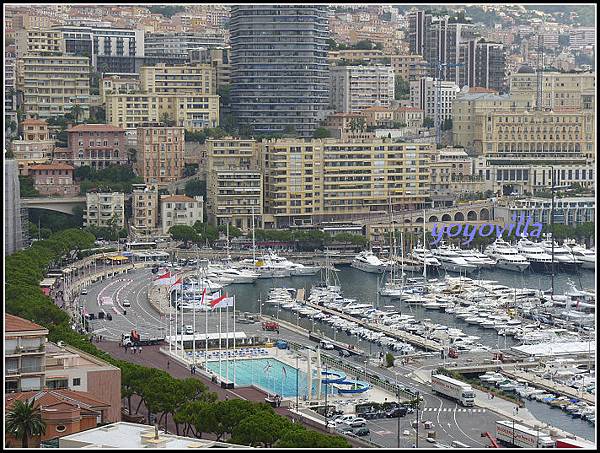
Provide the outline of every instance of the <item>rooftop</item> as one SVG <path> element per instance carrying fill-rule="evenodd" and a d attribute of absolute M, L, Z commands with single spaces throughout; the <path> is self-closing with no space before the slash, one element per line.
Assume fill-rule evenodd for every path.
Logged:
<path fill-rule="evenodd" d="M 43 164 L 33 165 L 29 167 L 29 170 L 74 170 L 74 167 L 70 165 L 62 163 L 53 163 L 51 164 Z"/>
<path fill-rule="evenodd" d="M 68 129 L 67 128 L 67 132 L 125 132 L 125 130 L 119 127 L 107 124 L 82 124 L 80 125 L 74 126 Z"/>
<path fill-rule="evenodd" d="M 198 201 L 193 198 L 183 195 L 175 195 L 171 196 L 161 197 L 161 202 L 165 201 L 170 202 L 193 202 Z"/>
<path fill-rule="evenodd" d="M 124 422 L 118 422 L 62 437 L 59 440 L 59 448 L 71 447 L 104 448 L 154 448 L 158 447 L 171 449 L 192 448 L 225 448 L 229 447 L 242 448 L 250 448 L 245 446 L 168 434 L 160 431 L 156 433 L 155 428 L 148 425 Z"/>
<path fill-rule="evenodd" d="M 47 121 L 31 118 L 27 118 L 29 119 L 25 119 L 22 123 L 22 125 L 47 125 Z"/>
<path fill-rule="evenodd" d="M 8 332 L 40 331 L 46 333 L 47 335 L 48 331 L 46 328 L 32 322 L 16 316 L 8 314 L 5 314 L 5 331 Z"/>
<path fill-rule="evenodd" d="M 36 405 L 44 407 L 51 406 L 61 403 L 66 403 L 70 405 L 74 404 L 84 409 L 91 410 L 108 408 L 109 404 L 94 398 L 91 393 L 62 389 L 55 389 L 53 390 L 46 389 L 34 391 L 12 393 L 5 395 L 5 407 L 10 408 L 17 400 L 24 401 L 28 401 L 33 398 L 36 402 Z"/>

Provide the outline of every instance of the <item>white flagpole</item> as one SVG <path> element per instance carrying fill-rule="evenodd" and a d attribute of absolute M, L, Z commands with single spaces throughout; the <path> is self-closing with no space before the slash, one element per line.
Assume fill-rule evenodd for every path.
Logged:
<path fill-rule="evenodd" d="M 206 295 L 205 291 L 201 301 L 201 303 L 205 316 L 205 368 L 206 372 L 208 370 L 207 366 L 208 350 L 208 310 L 204 310 L 205 300 Z"/>
<path fill-rule="evenodd" d="M 226 306 L 226 350 L 227 354 L 226 369 L 226 378 L 228 382 L 229 380 L 229 353 L 228 355 L 229 349 L 229 333 L 228 312 L 228 306 Z"/>
<path fill-rule="evenodd" d="M 180 336 L 181 340 L 181 353 L 182 359 L 184 356 L 184 351 L 185 353 L 184 346 L 184 338 L 183 340 L 184 332 L 184 310 L 182 305 L 181 316 L 181 332 Z M 177 275 L 176 277 L 176 282 L 177 280 Z"/>
<path fill-rule="evenodd" d="M 219 375 L 222 376 L 222 345 L 221 341 L 222 331 L 222 307 L 219 307 Z"/>
<path fill-rule="evenodd" d="M 171 292 L 169 289 L 168 294 L 168 299 L 169 319 L 169 351 L 171 354 L 172 350 L 172 339 L 173 341 L 172 334 L 172 315 L 171 296 Z"/>
<path fill-rule="evenodd" d="M 236 376 L 236 336 L 235 315 L 235 295 L 233 295 L 233 349 L 234 361 L 233 376 L 233 380 L 234 386 L 235 388 Z"/>
<path fill-rule="evenodd" d="M 193 314 L 193 361 L 194 367 L 196 363 L 196 335 L 196 311 L 195 302 L 192 306 Z"/>
<path fill-rule="evenodd" d="M 175 344 L 175 354 L 177 354 L 177 329 L 178 323 L 177 325 L 178 315 L 178 311 L 177 307 L 178 303 L 177 294 L 177 288 L 175 288 L 175 330 L 174 334 Z M 171 293 L 171 289 L 170 288 L 169 293 Z"/>

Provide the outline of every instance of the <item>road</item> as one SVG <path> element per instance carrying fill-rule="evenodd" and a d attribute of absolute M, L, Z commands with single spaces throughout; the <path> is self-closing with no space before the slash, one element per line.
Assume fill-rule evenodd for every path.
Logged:
<path fill-rule="evenodd" d="M 434 431 L 438 442 L 443 445 L 449 445 L 455 440 L 473 447 L 485 447 L 488 443 L 479 436 L 484 431 L 495 432 L 495 421 L 504 418 L 488 410 L 479 407 L 465 408 L 448 399 L 432 394 L 430 386 L 416 381 L 409 376 L 417 370 L 435 369 L 441 361 L 437 355 L 424 358 L 409 364 L 397 365 L 391 368 L 385 368 L 377 366 L 379 347 L 372 347 L 373 355 L 366 367 L 367 374 L 377 374 L 390 382 L 396 382 L 420 393 L 424 398 L 419 411 L 419 420 L 433 423 L 431 430 L 426 429 L 421 421 L 419 428 L 419 447 L 431 447 L 430 443 L 426 441 L 427 431 Z M 150 336 L 161 336 L 168 335 L 168 319 L 158 313 L 148 302 L 147 293 L 148 286 L 154 276 L 149 269 L 139 269 L 117 277 L 92 284 L 88 289 L 88 295 L 79 296 L 79 303 L 89 312 L 98 313 L 102 308 L 107 312 L 112 314 L 112 320 L 94 320 L 90 322 L 91 330 L 110 340 L 119 340 L 122 334 L 134 329 Z M 371 433 L 369 439 L 373 442 L 385 447 L 396 447 L 398 443 L 398 419 L 380 419 L 368 421 L 367 425 Z M 400 447 L 411 447 L 415 442 L 415 429 L 410 425 L 416 418 L 416 414 L 410 414 L 400 419 Z M 307 338 L 299 333 L 281 328 L 280 335 L 272 334 L 273 336 L 304 344 L 311 344 Z M 346 359 L 336 356 L 337 359 L 365 368 L 364 359 L 357 356 Z M 237 327 L 248 333 L 262 332 L 259 325 L 245 325 Z M 198 333 L 204 331 L 204 314 L 198 314 L 196 321 Z M 215 314 L 211 314 L 209 331 L 217 332 L 217 325 Z M 101 297 L 111 297 L 114 305 L 99 305 Z M 185 315 L 184 324 L 192 324 L 190 313 Z M 130 308 L 122 306 L 125 301 L 130 303 Z M 361 344 L 362 349 L 369 351 L 369 347 Z M 407 429 L 410 434 L 407 436 L 402 435 Z"/>

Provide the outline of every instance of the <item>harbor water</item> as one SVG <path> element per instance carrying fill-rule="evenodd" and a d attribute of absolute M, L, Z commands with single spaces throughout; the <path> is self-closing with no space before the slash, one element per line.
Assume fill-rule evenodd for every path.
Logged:
<path fill-rule="evenodd" d="M 338 278 L 344 297 L 356 299 L 360 303 L 369 303 L 379 308 L 387 307 L 403 313 L 414 315 L 416 319 L 429 319 L 433 322 L 461 329 L 467 334 L 480 337 L 479 342 L 494 349 L 509 347 L 517 343 L 513 338 L 499 336 L 494 329 L 486 329 L 466 323 L 450 314 L 434 310 L 429 310 L 417 305 L 408 305 L 400 301 L 393 301 L 389 298 L 377 296 L 377 289 L 381 279 L 380 275 L 363 272 L 349 266 L 339 266 Z M 307 295 L 312 285 L 321 280 L 320 275 L 310 277 L 297 277 L 266 279 L 260 279 L 251 285 L 231 285 L 227 287 L 229 294 L 235 294 L 238 310 L 256 313 L 262 312 L 308 329 L 319 331 L 332 338 L 350 344 L 355 344 L 361 349 L 376 355 L 382 348 L 378 345 L 341 331 L 337 331 L 327 324 L 301 317 L 289 310 L 278 309 L 277 305 L 264 303 L 273 287 L 305 288 Z M 590 440 L 596 439 L 594 426 L 584 421 L 576 419 L 562 411 L 535 401 L 527 401 L 527 406 L 535 417 L 549 425 L 562 427 L 575 434 Z M 509 287 L 547 290 L 551 288 L 551 275 L 528 272 L 518 273 L 496 269 L 492 270 L 483 269 L 469 277 L 475 279 L 493 280 Z M 573 286 L 579 289 L 595 289 L 594 270 L 582 270 L 579 274 L 558 273 L 554 279 L 555 294 L 562 294 Z M 444 278 L 443 274 L 430 276 L 436 278 Z M 258 305 L 262 300 L 262 308 Z M 458 274 L 448 274 L 454 277 Z"/>

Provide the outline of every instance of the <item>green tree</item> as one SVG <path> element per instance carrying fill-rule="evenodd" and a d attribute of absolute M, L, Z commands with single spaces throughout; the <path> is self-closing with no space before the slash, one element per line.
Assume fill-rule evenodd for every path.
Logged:
<path fill-rule="evenodd" d="M 389 368 L 394 366 L 394 356 L 391 352 L 387 352 L 385 357 L 386 361 L 386 366 Z"/>
<path fill-rule="evenodd" d="M 36 402 L 33 398 L 29 401 L 23 401 L 17 400 L 6 416 L 6 431 L 21 441 L 22 448 L 29 448 L 28 442 L 29 438 L 43 435 L 46 431 L 46 424 L 42 419 L 40 409 L 34 406 Z"/>
<path fill-rule="evenodd" d="M 184 178 L 192 176 L 198 173 L 198 169 L 199 165 L 197 164 L 185 164 L 184 167 L 184 172 L 183 174 Z"/>
<path fill-rule="evenodd" d="M 83 108 L 78 104 L 76 104 L 71 108 L 70 113 L 72 115 L 76 122 L 80 122 L 80 118 L 83 113 Z"/>
<path fill-rule="evenodd" d="M 242 231 L 238 228 L 230 224 L 228 230 L 230 238 L 234 238 L 241 237 L 242 235 Z M 227 233 L 227 225 L 220 225 L 218 228 L 218 232 L 225 234 Z"/>
<path fill-rule="evenodd" d="M 425 117 L 423 121 L 423 127 L 427 128 L 431 128 L 434 127 L 434 121 L 433 119 L 429 117 Z"/>
<path fill-rule="evenodd" d="M 340 436 L 333 436 L 327 435 L 311 430 L 297 428 L 285 432 L 281 437 L 274 445 L 274 447 L 283 448 L 351 448 L 351 446 L 345 438 Z"/>
<path fill-rule="evenodd" d="M 167 112 L 163 112 L 160 116 L 160 122 L 164 124 L 165 126 L 170 127 L 174 127 L 176 123 L 173 117 Z"/>
<path fill-rule="evenodd" d="M 217 229 L 212 225 L 206 222 L 197 221 L 194 225 L 194 229 L 200 237 L 200 241 L 207 241 L 211 243 L 215 241 L 219 238 L 219 233 Z"/>
<path fill-rule="evenodd" d="M 313 136 L 316 139 L 320 139 L 327 138 L 331 137 L 331 133 L 328 129 L 323 127 L 319 127 L 314 131 Z"/>
<path fill-rule="evenodd" d="M 350 124 L 350 128 L 352 132 L 364 132 L 366 127 L 366 119 L 362 116 L 358 117 L 356 117 L 351 119 Z"/>
<path fill-rule="evenodd" d="M 179 241 L 184 241 L 186 245 L 190 242 L 196 243 L 200 242 L 200 238 L 195 229 L 189 226 L 185 225 L 174 225 L 168 231 L 172 238 L 173 239 Z"/>
<path fill-rule="evenodd" d="M 27 176 L 19 175 L 20 193 L 20 197 L 24 198 L 31 197 L 38 197 L 42 195 L 34 187 L 33 179 L 31 176 Z"/>
<path fill-rule="evenodd" d="M 185 195 L 190 197 L 199 196 L 203 196 L 206 200 L 206 181 L 199 179 L 193 179 L 185 183 L 184 190 Z"/>
<path fill-rule="evenodd" d="M 447 130 L 451 130 L 453 126 L 452 119 L 450 118 L 446 118 L 448 119 L 445 119 L 442 125 L 442 130 L 446 131 Z"/>
<path fill-rule="evenodd" d="M 405 80 L 400 76 L 396 74 L 395 79 L 395 99 L 398 100 L 404 99 L 408 99 L 410 95 L 410 85 L 409 81 Z"/>
<path fill-rule="evenodd" d="M 298 134 L 294 126 L 292 125 L 286 125 L 283 130 L 283 134 L 287 136 L 296 137 Z"/>
<path fill-rule="evenodd" d="M 271 448 L 276 441 L 287 431 L 293 428 L 293 424 L 287 419 L 272 412 L 259 412 L 244 419 L 234 428 L 230 442 L 255 447 L 260 447 Z"/>

